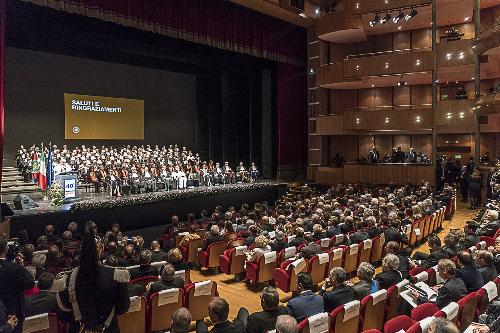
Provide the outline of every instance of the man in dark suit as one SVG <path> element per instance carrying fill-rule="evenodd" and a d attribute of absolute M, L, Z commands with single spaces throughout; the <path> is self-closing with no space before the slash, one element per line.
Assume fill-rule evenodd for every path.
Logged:
<path fill-rule="evenodd" d="M 259 333 L 268 331 L 272 331 L 275 327 L 278 316 L 288 313 L 285 307 L 279 306 L 279 295 L 276 289 L 272 287 L 265 287 L 260 295 L 260 300 L 263 311 L 253 313 L 248 317 L 246 329 L 246 333 Z"/>
<path fill-rule="evenodd" d="M 368 155 L 368 160 L 372 163 L 377 163 L 379 161 L 380 157 L 380 155 L 378 151 L 377 152 L 375 145 L 370 151 Z"/>
<path fill-rule="evenodd" d="M 304 242 L 305 246 L 301 249 L 299 256 L 300 257 L 305 259 L 309 259 L 313 257 L 313 256 L 322 252 L 321 250 L 321 246 L 320 245 L 315 243 L 315 238 L 311 235 L 307 234 L 304 238 Z"/>
<path fill-rule="evenodd" d="M 248 311 L 244 308 L 240 308 L 236 318 L 232 322 L 228 320 L 229 308 L 227 301 L 219 297 L 215 297 L 209 302 L 208 309 L 210 320 L 215 324 L 210 332 L 211 333 L 244 333 L 248 315 Z M 202 319 L 196 322 L 196 333 L 208 333 L 208 328 Z"/>
<path fill-rule="evenodd" d="M 220 231 L 218 226 L 217 225 L 213 225 L 210 230 L 209 234 L 205 239 L 203 243 L 203 250 L 205 251 L 207 250 L 209 245 L 219 242 L 224 241 L 224 236 L 220 235 Z"/>
<path fill-rule="evenodd" d="M 484 284 L 484 280 L 481 274 L 478 270 L 474 265 L 474 261 L 471 254 L 466 251 L 460 251 L 457 255 L 458 262 L 457 263 L 460 269 L 456 271 L 456 276 L 464 281 L 468 293 L 475 292 L 481 288 Z"/>
<path fill-rule="evenodd" d="M 289 246 L 294 246 L 296 247 L 304 243 L 304 229 L 301 227 L 297 227 L 295 233 L 295 238 L 294 238 L 289 242 Z"/>
<path fill-rule="evenodd" d="M 146 291 L 145 295 L 147 299 L 152 295 L 163 290 L 174 288 L 184 288 L 184 282 L 182 278 L 174 277 L 175 272 L 175 268 L 170 264 L 166 264 L 163 270 L 161 280 L 155 282 L 150 285 L 148 290 Z"/>
<path fill-rule="evenodd" d="M 379 289 L 387 289 L 391 286 L 396 284 L 402 281 L 401 273 L 398 271 L 399 263 L 399 259 L 396 255 L 392 254 L 387 254 L 382 261 L 382 269 L 383 271 L 375 276 L 375 279 L 379 285 Z"/>
<path fill-rule="evenodd" d="M 441 309 L 446 306 L 451 302 L 456 302 L 463 297 L 467 295 L 467 289 L 463 281 L 459 278 L 455 276 L 456 272 L 456 268 L 454 263 L 448 259 L 441 259 L 438 264 L 438 273 L 441 278 L 445 280 L 444 284 L 438 289 L 438 295 L 436 301 L 431 303 L 434 303 Z M 415 300 L 416 299 L 418 304 L 429 302 L 431 302 L 414 291 L 412 294 Z"/>
<path fill-rule="evenodd" d="M 40 314 L 47 313 L 51 313 L 56 311 L 58 307 L 57 304 L 56 295 L 51 292 L 52 285 L 54 280 L 54 275 L 50 273 L 43 273 L 38 280 L 38 284 L 37 285 L 40 290 L 38 294 L 28 296 L 26 299 L 26 316 L 28 317 Z"/>
<path fill-rule="evenodd" d="M 334 236 L 341 234 L 341 230 L 338 227 L 338 218 L 334 216 L 330 218 L 326 232 L 326 237 L 331 238 Z"/>
<path fill-rule="evenodd" d="M 151 262 L 157 262 L 166 261 L 167 259 L 167 253 L 166 253 L 162 251 L 161 252 L 160 243 L 156 240 L 151 243 Z"/>
<path fill-rule="evenodd" d="M 275 237 L 276 238 L 269 243 L 269 244 L 271 248 L 271 251 L 276 251 L 277 253 L 285 249 L 288 245 L 285 240 L 285 236 L 284 232 L 280 231 L 276 231 Z"/>
<path fill-rule="evenodd" d="M 479 224 L 474 221 L 468 221 L 464 227 L 465 237 L 460 243 L 460 246 L 461 250 L 466 250 L 473 246 L 476 246 L 479 242 L 479 237 L 476 233 L 476 231 L 479 227 Z"/>
<path fill-rule="evenodd" d="M 402 279 L 406 279 L 408 277 L 409 267 L 408 262 L 408 258 L 401 249 L 400 244 L 394 241 L 393 241 L 386 243 L 385 249 L 387 254 L 393 254 L 397 256 L 399 260 L 399 263 L 398 270 L 401 274 Z"/>
<path fill-rule="evenodd" d="M 324 311 L 324 302 L 322 297 L 313 293 L 312 291 L 313 285 L 312 276 L 308 273 L 302 272 L 297 275 L 298 291 L 299 295 L 295 297 L 288 301 L 287 308 L 289 314 L 293 317 L 299 322 L 311 316 L 319 313 Z"/>
<path fill-rule="evenodd" d="M 376 219 L 374 216 L 370 216 L 368 217 L 367 217 L 365 221 L 366 221 L 368 225 L 366 231 L 370 239 L 380 235 L 381 233 L 380 229 L 376 227 Z"/>
<path fill-rule="evenodd" d="M 384 233 L 385 241 L 387 242 L 391 241 L 395 241 L 399 243 L 407 244 L 409 242 L 408 241 L 405 236 L 404 238 L 398 229 L 399 227 L 399 222 L 397 221 L 393 221 L 395 222 L 392 222 L 390 227 L 385 230 Z"/>
<path fill-rule="evenodd" d="M 485 284 L 495 279 L 498 275 L 496 268 L 493 265 L 494 260 L 493 255 L 491 252 L 483 250 L 484 251 L 478 251 L 476 258 L 476 262 L 479 269 L 478 269 L 482 276 Z"/>
<path fill-rule="evenodd" d="M 141 277 L 152 276 L 158 276 L 159 274 L 158 267 L 151 265 L 152 255 L 151 250 L 142 250 L 139 254 L 139 267 L 134 268 L 130 270 L 130 279 L 133 280 Z"/>
<path fill-rule="evenodd" d="M 321 289 L 319 293 L 323 298 L 324 306 L 324 311 L 329 313 L 339 306 L 354 300 L 356 299 L 356 292 L 353 287 L 349 286 L 345 284 L 346 278 L 346 274 L 343 268 L 339 267 L 333 267 L 329 274 L 329 278 L 325 280 L 325 282 Z M 331 291 L 327 292 L 326 289 L 330 287 L 334 287 Z"/>
<path fill-rule="evenodd" d="M 428 245 L 431 253 L 427 255 L 427 254 L 420 252 L 415 253 L 413 259 L 416 260 L 422 261 L 421 265 L 427 269 L 434 267 L 438 264 L 439 260 L 448 258 L 448 254 L 442 249 L 441 245 L 441 241 L 438 236 L 431 234 L 428 238 Z M 416 264 L 418 263 L 413 263 Z"/>
<path fill-rule="evenodd" d="M 18 333 L 22 332 L 23 328 L 23 323 L 25 316 L 24 305 L 24 290 L 33 288 L 34 284 L 34 280 L 31 274 L 23 267 L 21 259 L 16 263 L 6 261 L 6 256 L 8 248 L 8 243 L 6 239 L 0 236 L 0 300 L 3 301 L 9 315 L 14 315 L 18 318 L 18 323 L 13 332 Z"/>

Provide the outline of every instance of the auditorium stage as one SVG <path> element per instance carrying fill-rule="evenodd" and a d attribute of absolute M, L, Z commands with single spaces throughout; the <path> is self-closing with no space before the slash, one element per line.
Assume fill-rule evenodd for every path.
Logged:
<path fill-rule="evenodd" d="M 115 221 L 120 224 L 123 231 L 133 230 L 161 225 L 169 223 L 172 215 L 177 215 L 184 221 L 189 213 L 194 213 L 198 218 L 201 211 L 205 209 L 211 213 L 218 204 L 225 209 L 231 206 L 239 207 L 244 203 L 252 204 L 256 202 L 266 201 L 273 205 L 275 200 L 286 192 L 288 184 L 275 182 L 259 182 L 252 184 L 237 184 L 208 187 L 201 187 L 185 190 L 176 190 L 168 192 L 158 192 L 118 197 L 112 197 L 87 193 L 85 197 L 76 202 L 57 207 L 50 206 L 50 201 L 37 200 L 38 208 L 23 210 L 14 210 L 15 215 L 10 218 L 10 236 L 14 238 L 18 230 L 27 229 L 31 237 L 35 237 L 41 234 L 47 224 L 53 224 L 58 234 L 65 230 L 70 222 L 77 222 L 81 231 L 86 221 L 91 220 L 98 224 L 100 232 L 108 230 Z M 85 196 L 84 190 L 81 196 Z"/>

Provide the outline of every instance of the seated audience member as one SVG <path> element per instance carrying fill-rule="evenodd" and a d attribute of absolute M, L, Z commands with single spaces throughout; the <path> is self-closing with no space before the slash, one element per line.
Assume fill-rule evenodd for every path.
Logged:
<path fill-rule="evenodd" d="M 295 231 L 295 238 L 294 238 L 289 242 L 289 246 L 294 246 L 296 247 L 304 243 L 304 228 L 300 227 L 297 227 Z"/>
<path fill-rule="evenodd" d="M 256 262 L 260 256 L 261 257 L 264 253 L 270 252 L 271 250 L 270 246 L 268 246 L 268 240 L 265 236 L 261 235 L 255 239 L 255 246 L 247 255 L 246 261 L 251 262 Z"/>
<path fill-rule="evenodd" d="M 50 272 L 56 273 L 68 267 L 69 266 L 67 261 L 61 257 L 59 250 L 59 248 L 55 245 L 50 245 L 48 251 L 46 255 L 45 269 Z"/>
<path fill-rule="evenodd" d="M 276 231 L 275 235 L 275 239 L 271 240 L 269 244 L 271 248 L 271 251 L 276 251 L 277 253 L 283 250 L 288 247 L 288 245 L 285 240 L 285 233 L 281 231 Z"/>
<path fill-rule="evenodd" d="M 271 331 L 275 328 L 277 319 L 280 315 L 287 314 L 287 311 L 285 307 L 279 305 L 279 295 L 276 289 L 272 287 L 265 287 L 260 295 L 260 300 L 261 306 L 263 311 L 253 313 L 249 315 L 246 328 L 246 333 L 258 333 L 262 332 Z"/>
<path fill-rule="evenodd" d="M 380 229 L 376 227 L 376 221 L 377 223 L 375 216 L 368 216 L 366 219 L 367 224 L 367 228 L 366 232 L 368 233 L 369 238 L 373 238 L 380 235 L 381 233 Z"/>
<path fill-rule="evenodd" d="M 384 231 L 384 235 L 386 243 L 392 241 L 399 243 L 407 244 L 408 242 L 408 238 L 407 240 L 406 235 L 403 235 L 399 230 L 399 222 L 397 221 L 393 221 L 392 223 L 391 221 L 389 228 L 388 228 Z"/>
<path fill-rule="evenodd" d="M 414 260 L 421 261 L 421 266 L 427 269 L 431 268 L 437 265 L 440 259 L 448 259 L 448 255 L 441 246 L 441 241 L 439 237 L 433 234 L 430 234 L 427 241 L 430 250 L 430 254 L 426 254 L 421 252 L 417 252 L 413 257 Z M 418 263 L 413 262 L 414 265 Z"/>
<path fill-rule="evenodd" d="M 208 306 L 209 317 L 214 325 L 210 332 L 213 333 L 244 333 L 248 315 L 248 311 L 244 308 L 240 308 L 236 318 L 232 322 L 228 319 L 229 311 L 229 304 L 223 298 L 215 297 L 210 302 Z M 202 319 L 196 322 L 196 333 L 208 333 L 208 328 Z"/>
<path fill-rule="evenodd" d="M 23 258 L 25 266 L 30 265 L 33 259 L 33 254 L 35 250 L 35 248 L 33 244 L 26 244 L 22 246 L 21 250 L 21 254 Z"/>
<path fill-rule="evenodd" d="M 401 273 L 402 279 L 406 279 L 408 277 L 409 265 L 409 259 L 406 255 L 406 252 L 402 250 L 401 249 L 400 245 L 396 242 L 395 241 L 391 241 L 391 242 L 386 243 L 385 249 L 386 253 L 390 253 L 395 255 L 398 257 L 399 261 L 398 271 Z"/>
<path fill-rule="evenodd" d="M 81 235 L 82 234 L 78 233 L 78 227 L 77 223 L 73 222 L 70 222 L 68 225 L 67 230 L 71 232 L 72 236 L 72 239 L 75 240 L 79 241 L 81 239 Z"/>
<path fill-rule="evenodd" d="M 48 224 L 45 229 L 45 235 L 47 239 L 47 243 L 50 244 L 54 244 L 58 238 L 58 236 L 54 234 L 54 230 L 55 230 L 54 226 L 52 224 Z"/>
<path fill-rule="evenodd" d="M 187 247 L 190 240 L 194 240 L 202 238 L 201 237 L 195 230 L 190 228 L 189 230 L 190 230 L 188 234 L 183 237 L 178 246 Z"/>
<path fill-rule="evenodd" d="M 210 229 L 210 231 L 208 235 L 205 239 L 203 243 L 203 248 L 202 246 L 203 252 L 207 250 L 209 245 L 219 242 L 224 241 L 224 236 L 220 234 L 220 231 L 218 226 L 217 225 L 213 225 Z"/>
<path fill-rule="evenodd" d="M 167 253 L 163 252 L 161 249 L 159 241 L 155 240 L 151 243 L 151 262 L 159 262 L 166 261 L 167 259 Z"/>
<path fill-rule="evenodd" d="M 357 231 L 350 235 L 349 240 L 350 244 L 358 244 L 365 240 L 367 240 L 370 238 L 368 233 L 367 232 L 360 229 L 357 230 Z M 358 226 L 360 226 L 359 223 Z"/>
<path fill-rule="evenodd" d="M 499 227 L 500 227 L 499 212 L 495 210 L 490 209 L 485 215 L 485 220 L 478 230 L 477 229 L 477 234 L 480 236 L 494 237 Z"/>
<path fill-rule="evenodd" d="M 432 303 L 434 303 L 441 309 L 446 306 L 451 302 L 457 302 L 463 297 L 467 295 L 467 289 L 463 280 L 455 276 L 456 272 L 456 268 L 454 263 L 448 259 L 441 259 L 438 264 L 438 273 L 441 278 L 445 281 L 442 286 L 438 289 L 438 293 L 436 301 Z M 430 301 L 413 291 L 412 295 L 415 300 L 416 298 L 418 305 Z"/>
<path fill-rule="evenodd" d="M 147 287 L 146 288 L 147 290 L 145 294 L 146 298 L 149 299 L 151 295 L 160 291 L 173 288 L 178 288 L 182 289 L 184 286 L 184 279 L 174 276 L 175 272 L 174 268 L 171 264 L 167 264 L 163 269 L 161 280 L 154 282 Z"/>
<path fill-rule="evenodd" d="M 48 245 L 47 241 L 47 237 L 42 235 L 38 237 L 37 242 L 36 251 L 41 251 L 48 250 L 49 245 Z"/>
<path fill-rule="evenodd" d="M 468 293 L 475 292 L 484 285 L 484 281 L 482 275 L 474 265 L 474 261 L 471 254 L 466 251 L 460 251 L 457 255 L 458 262 L 457 260 L 458 269 L 455 276 L 463 280 L 466 286 Z"/>
<path fill-rule="evenodd" d="M 249 220 L 247 221 L 248 227 L 246 232 L 244 232 L 244 239 L 245 237 L 244 244 L 248 247 L 250 247 L 255 241 L 255 239 L 258 235 L 258 227 L 255 225 L 253 220 Z"/>
<path fill-rule="evenodd" d="M 182 260 L 182 254 L 178 248 L 173 248 L 168 252 L 167 257 L 167 261 L 174 267 L 175 271 L 188 270 L 189 270 L 189 265 Z"/>
<path fill-rule="evenodd" d="M 343 268 L 339 267 L 335 267 L 331 269 L 329 274 L 329 278 L 325 279 L 325 282 L 320 291 L 319 294 L 323 299 L 324 307 L 324 311 L 329 313 L 339 306 L 354 300 L 357 299 L 355 289 L 351 286 L 345 284 L 346 278 L 346 274 Z M 326 289 L 332 287 L 332 291 L 326 291 Z"/>
<path fill-rule="evenodd" d="M 276 333 L 297 333 L 297 322 L 295 318 L 289 315 L 280 315 L 277 319 L 275 329 L 276 329 Z"/>
<path fill-rule="evenodd" d="M 3 302 L 0 299 L 0 333 L 11 333 L 16 327 L 18 323 L 18 318 L 14 315 L 9 315 L 5 306 Z"/>
<path fill-rule="evenodd" d="M 428 330 L 429 333 L 460 333 L 460 331 L 456 325 L 456 324 L 449 320 L 443 317 L 436 317 L 430 324 Z M 474 331 L 474 333 L 482 333 L 478 331 L 478 332 Z"/>
<path fill-rule="evenodd" d="M 321 225 L 322 224 L 314 224 L 313 227 L 313 236 L 316 241 L 319 240 L 320 240 L 326 237 L 326 234 Z"/>
<path fill-rule="evenodd" d="M 389 287 L 402 281 L 401 273 L 397 270 L 399 266 L 399 260 L 397 256 L 393 254 L 387 254 L 382 261 L 382 272 L 376 275 L 375 278 L 376 282 L 378 283 L 379 289 L 388 289 Z"/>
<path fill-rule="evenodd" d="M 170 333 L 189 333 L 190 329 L 190 325 L 192 320 L 192 317 L 190 311 L 186 308 L 182 307 L 178 309 L 172 314 L 171 319 L 172 323 L 170 327 Z"/>
<path fill-rule="evenodd" d="M 311 316 L 319 313 L 324 311 L 324 304 L 323 297 L 317 295 L 312 292 L 313 285 L 312 276 L 308 273 L 302 272 L 297 275 L 298 292 L 297 296 L 288 301 L 287 307 L 288 313 L 292 316 L 299 322 Z"/>
<path fill-rule="evenodd" d="M 46 255 L 41 253 L 38 253 L 33 256 L 32 264 L 31 264 L 34 270 L 35 274 L 34 279 L 38 280 L 40 276 L 44 273 L 45 273 L 45 269 Z"/>
<path fill-rule="evenodd" d="M 458 249 L 458 238 L 456 234 L 454 233 L 448 233 L 444 238 L 444 245 L 443 249 L 447 254 L 449 259 L 450 258 L 454 258 L 457 254 L 459 250 Z"/>
<path fill-rule="evenodd" d="M 124 267 L 137 265 L 139 263 L 138 258 L 135 252 L 135 248 L 133 244 L 128 244 L 123 248 L 122 255 L 122 256 L 120 260 L 120 266 L 126 266 Z"/>
<path fill-rule="evenodd" d="M 37 285 L 39 289 L 39 293 L 37 294 L 28 296 L 25 300 L 26 304 L 26 309 L 25 309 L 27 317 L 45 313 L 50 313 L 55 312 L 58 308 L 57 304 L 56 295 L 51 292 L 51 290 L 54 280 L 54 275 L 50 273 L 44 273 L 39 277 Z"/>
<path fill-rule="evenodd" d="M 307 234 L 309 235 L 304 236 L 304 244 L 305 246 L 301 249 L 298 257 L 300 258 L 309 259 L 313 257 L 313 256 L 322 252 L 321 249 L 321 245 L 317 244 L 315 239 L 313 235 Z"/>
<path fill-rule="evenodd" d="M 343 223 L 339 224 L 339 228 L 341 231 L 341 233 L 346 234 L 353 232 L 354 232 L 354 220 L 352 216 L 350 215 L 352 214 L 350 210 L 351 209 L 346 209 L 344 213 L 346 215 L 347 215 L 344 219 Z"/>
<path fill-rule="evenodd" d="M 118 241 L 122 239 L 123 236 L 120 230 L 120 225 L 117 223 L 113 223 L 111 229 L 112 230 L 107 231 L 104 237 L 104 241 L 106 244 L 109 240 L 110 236 L 114 236 L 114 238 L 118 240 Z"/>
<path fill-rule="evenodd" d="M 477 251 L 476 257 L 476 261 L 478 269 L 482 276 L 485 284 L 489 282 L 494 280 L 498 275 L 498 273 L 496 269 L 493 265 L 494 258 L 491 252 L 485 250 Z"/>
<path fill-rule="evenodd" d="M 460 245 L 460 249 L 462 250 L 466 250 L 470 248 L 471 247 L 476 246 L 479 242 L 479 237 L 476 233 L 477 228 L 478 230 L 479 225 L 474 221 L 468 221 L 464 227 L 464 231 L 465 235 L 464 239 L 461 240 Z"/>
<path fill-rule="evenodd" d="M 141 285 L 134 283 L 128 283 L 127 285 L 128 293 L 129 297 L 140 296 L 141 296 L 145 293 L 145 288 Z M 112 267 L 117 267 L 119 266 L 119 262 L 117 257 L 115 256 L 110 256 L 105 259 L 104 264 L 104 265 Z"/>
<path fill-rule="evenodd" d="M 328 222 L 328 226 L 326 232 L 326 236 L 327 238 L 331 238 L 334 236 L 341 234 L 341 230 L 338 227 L 338 217 L 334 216 L 331 216 Z"/>
<path fill-rule="evenodd" d="M 366 296 L 377 291 L 378 290 L 376 282 L 373 279 L 375 272 L 375 268 L 370 264 L 366 262 L 362 262 L 357 270 L 357 277 L 359 278 L 359 282 L 358 282 L 352 286 L 355 290 L 357 299 L 360 300 Z"/>
<path fill-rule="evenodd" d="M 151 251 L 147 250 L 142 250 L 139 254 L 139 267 L 130 270 L 130 279 L 133 280 L 141 277 L 152 276 L 158 276 L 159 274 L 158 267 L 151 265 Z"/>

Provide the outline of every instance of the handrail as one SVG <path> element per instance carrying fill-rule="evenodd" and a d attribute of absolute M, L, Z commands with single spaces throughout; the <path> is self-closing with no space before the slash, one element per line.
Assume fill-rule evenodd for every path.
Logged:
<path fill-rule="evenodd" d="M 369 111 L 379 109 L 383 109 L 388 111 L 391 110 L 400 111 L 402 110 L 394 110 L 397 108 L 408 108 L 408 110 L 424 109 L 428 109 L 428 108 L 432 107 L 432 104 L 411 104 L 407 105 L 403 105 L 381 106 L 377 106 L 355 107 L 349 107 L 344 110 L 347 111 Z"/>
<path fill-rule="evenodd" d="M 416 51 L 430 51 L 433 49 L 430 47 L 426 47 L 424 48 L 412 48 L 406 49 L 392 50 L 373 52 L 364 53 L 360 54 L 350 54 L 345 56 L 345 59 L 359 58 L 375 56 L 390 54 L 397 54 L 410 53 Z"/>

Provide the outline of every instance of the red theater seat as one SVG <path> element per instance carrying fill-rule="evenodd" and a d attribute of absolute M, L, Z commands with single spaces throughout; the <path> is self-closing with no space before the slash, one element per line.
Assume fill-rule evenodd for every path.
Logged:
<path fill-rule="evenodd" d="M 440 311 L 439 307 L 434 304 L 430 303 L 425 303 L 416 307 L 411 310 L 411 318 L 416 321 L 420 321 L 425 318 L 432 316 L 437 312 Z"/>
<path fill-rule="evenodd" d="M 270 254 L 273 252 L 268 252 L 258 258 L 256 262 L 246 262 L 246 279 L 253 283 L 258 283 L 270 281 L 274 279 L 274 271 L 277 266 L 276 256 L 275 259 L 276 260 L 266 263 L 265 262 L 265 256 Z M 276 251 L 273 251 L 275 254 L 276 255 Z"/>
<path fill-rule="evenodd" d="M 147 313 L 148 332 L 168 330 L 170 327 L 172 322 L 171 319 L 172 314 L 179 308 L 183 306 L 184 298 L 184 292 L 182 289 L 178 289 L 179 293 L 176 301 L 171 303 L 159 305 L 159 301 L 160 293 L 155 293 L 149 297 L 149 309 Z M 162 293 L 169 292 L 167 291 L 162 291 Z M 122 328 L 120 325 L 120 329 Z"/>
<path fill-rule="evenodd" d="M 199 247 L 200 249 L 203 245 L 203 239 L 192 239 L 194 240 L 189 240 L 185 246 L 179 246 L 179 248 L 182 254 L 183 261 L 187 263 L 195 263 L 197 258 L 198 250 Z"/>
<path fill-rule="evenodd" d="M 236 248 L 232 248 L 226 250 L 223 255 L 220 256 L 220 263 L 221 271 L 228 275 L 236 275 L 245 272 L 244 266 L 246 258 L 245 254 L 236 255 L 237 253 Z"/>
<path fill-rule="evenodd" d="M 415 324 L 417 322 L 416 321 L 409 317 L 405 315 L 401 315 L 401 316 L 396 317 L 388 321 L 384 324 L 384 333 L 396 333 L 402 330 L 405 331 Z"/>
<path fill-rule="evenodd" d="M 280 289 L 285 293 L 297 291 L 297 274 L 298 274 L 307 270 L 307 262 L 303 260 L 294 262 L 301 264 L 297 266 L 297 269 L 292 266 L 292 264 L 294 261 L 289 259 L 281 263 L 280 267 L 275 269 L 274 278 L 275 286 Z"/>
<path fill-rule="evenodd" d="M 386 305 L 387 291 L 383 289 L 375 293 L 368 295 L 361 300 L 360 314 L 359 331 L 363 331 L 371 328 L 382 330 L 385 316 Z"/>
<path fill-rule="evenodd" d="M 308 266 L 308 273 L 310 273 L 313 281 L 313 284 L 317 286 L 321 282 L 323 281 L 325 277 L 328 273 L 327 271 L 329 266 L 330 256 L 329 252 L 324 254 L 316 255 L 312 257 L 309 261 Z M 323 263 L 320 263 L 320 257 L 323 261 Z M 326 256 L 326 261 L 324 260 Z"/>
<path fill-rule="evenodd" d="M 226 245 L 226 249 L 234 248 L 235 247 L 244 245 L 244 238 L 236 238 L 228 241 Z"/>
<path fill-rule="evenodd" d="M 340 306 L 333 310 L 330 314 L 330 333 L 339 333 L 358 332 L 359 318 L 360 302 L 356 300 Z"/>
<path fill-rule="evenodd" d="M 459 306 L 459 312 L 458 316 L 457 321 L 458 326 L 462 332 L 471 324 L 475 317 L 477 307 L 478 299 L 477 293 L 474 292 L 467 295 L 461 299 L 457 302 Z"/>
<path fill-rule="evenodd" d="M 193 283 L 185 287 L 185 296 L 184 303 L 185 307 L 189 310 L 192 316 L 192 321 L 201 320 L 208 316 L 208 305 L 212 298 L 217 296 L 217 286 L 216 282 L 210 281 L 204 281 L 202 282 Z M 199 295 L 195 296 L 196 289 L 203 285 L 204 286 L 211 285 L 210 295 Z"/>
<path fill-rule="evenodd" d="M 298 333 L 309 333 L 310 331 L 310 326 L 309 328 L 310 323 L 315 321 L 317 317 L 322 317 L 323 321 L 325 319 L 328 326 L 327 331 L 329 331 L 330 320 L 329 317 L 328 313 L 320 313 L 318 314 L 310 317 L 298 323 L 297 330 Z"/>
<path fill-rule="evenodd" d="M 117 317 L 120 329 L 120 333 L 146 333 L 146 314 L 147 302 L 145 297 L 139 297 L 136 301 L 140 302 L 140 309 L 136 311 L 130 311 L 130 307 L 128 312 Z M 132 303 L 132 297 L 131 300 Z"/>
<path fill-rule="evenodd" d="M 158 281 L 158 276 L 148 276 L 144 277 L 141 277 L 130 281 L 129 283 L 132 284 L 136 284 L 140 285 L 145 289 L 148 284 L 154 282 Z"/>
<path fill-rule="evenodd" d="M 199 263 L 201 267 L 210 268 L 215 268 L 219 267 L 220 263 L 220 255 L 222 255 L 226 249 L 226 241 L 220 241 L 222 242 L 217 242 L 209 245 L 206 251 L 199 251 L 198 256 Z"/>
<path fill-rule="evenodd" d="M 385 237 L 384 234 L 382 234 L 373 238 L 372 239 L 372 244 L 373 242 L 371 255 L 370 262 L 375 264 L 381 261 L 384 248 L 385 241 Z"/>

